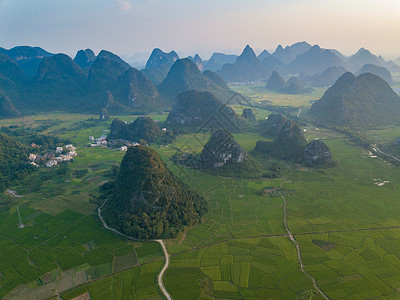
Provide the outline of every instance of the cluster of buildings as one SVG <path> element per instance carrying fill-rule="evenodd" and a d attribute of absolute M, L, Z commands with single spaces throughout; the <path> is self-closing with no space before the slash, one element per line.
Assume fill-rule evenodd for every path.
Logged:
<path fill-rule="evenodd" d="M 71 144 L 67 145 L 63 146 L 65 147 L 57 147 L 55 151 L 49 151 L 42 155 L 30 154 L 29 156 L 29 160 L 30 164 L 38 167 L 40 165 L 45 165 L 48 167 L 52 167 L 58 164 L 58 163 L 71 161 L 76 155 L 77 157 L 76 147 Z"/>
<path fill-rule="evenodd" d="M 90 142 L 90 147 L 107 147 L 106 135 L 104 134 L 98 138 L 95 139 L 94 136 L 89 136 L 89 140 L 91 143 Z"/>
<path fill-rule="evenodd" d="M 141 145 L 139 143 L 135 142 L 131 142 L 126 140 L 120 139 L 112 140 L 109 142 L 107 142 L 105 133 L 103 135 L 98 138 L 94 138 L 94 136 L 89 136 L 90 145 L 89 143 L 88 146 L 91 147 L 101 147 L 105 148 L 107 147 L 113 149 L 117 149 L 121 151 L 127 151 L 128 147 Z M 121 145 L 120 147 L 118 146 Z"/>
<path fill-rule="evenodd" d="M 130 143 L 127 147 L 127 145 L 121 146 L 123 147 L 118 148 L 118 150 L 123 151 L 127 151 L 128 147 L 135 146 L 139 146 L 140 144 L 135 142 L 134 143 Z"/>

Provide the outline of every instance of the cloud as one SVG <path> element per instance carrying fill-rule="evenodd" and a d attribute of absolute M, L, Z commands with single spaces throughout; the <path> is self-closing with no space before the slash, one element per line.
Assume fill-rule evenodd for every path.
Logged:
<path fill-rule="evenodd" d="M 116 0 L 118 4 L 120 9 L 123 11 L 130 11 L 132 9 L 132 5 L 130 1 L 128 0 Z"/>

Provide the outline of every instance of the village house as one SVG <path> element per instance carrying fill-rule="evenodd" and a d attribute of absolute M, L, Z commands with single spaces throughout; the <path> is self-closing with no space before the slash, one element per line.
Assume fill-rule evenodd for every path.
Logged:
<path fill-rule="evenodd" d="M 56 165 L 57 165 L 58 162 L 55 160 L 53 159 L 49 161 L 46 163 L 47 168 L 48 167 L 52 167 Z"/>
<path fill-rule="evenodd" d="M 58 154 L 63 152 L 63 147 L 56 147 L 56 153 Z"/>

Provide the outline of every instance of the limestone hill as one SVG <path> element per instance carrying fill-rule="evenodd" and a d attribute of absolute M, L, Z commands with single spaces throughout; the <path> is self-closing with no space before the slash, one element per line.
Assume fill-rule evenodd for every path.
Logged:
<path fill-rule="evenodd" d="M 346 73 L 339 78 L 335 84 L 326 91 L 322 98 L 314 103 L 310 110 L 310 114 L 316 117 L 321 123 L 333 125 L 356 127 L 365 127 L 369 128 L 379 126 L 383 126 L 395 124 L 400 120 L 400 98 L 383 79 L 378 76 L 368 73 L 364 73 L 357 77 L 350 73 Z"/>
<path fill-rule="evenodd" d="M 172 109 L 167 118 L 167 123 L 174 127 L 178 127 L 208 131 L 223 128 L 233 131 L 239 131 L 241 127 L 241 123 L 239 118 L 232 108 L 225 105 L 210 92 L 192 91 L 187 91 L 182 93 L 178 96 Z"/>
<path fill-rule="evenodd" d="M 251 81 L 266 80 L 271 76 L 271 71 L 267 69 L 257 57 L 252 48 L 248 45 L 247 45 L 240 56 L 236 59 L 235 63 L 227 64 L 223 65 L 222 69 L 216 73 L 221 76 L 226 82 L 242 82 Z"/>
<path fill-rule="evenodd" d="M 184 226 L 193 225 L 198 222 L 207 210 L 207 205 L 203 197 L 188 187 L 171 173 L 156 151 L 148 147 L 138 146 L 129 148 L 122 161 L 116 180 L 106 185 L 103 189 L 107 194 L 109 201 L 105 209 L 104 216 L 108 224 L 126 234 L 140 239 L 157 238 L 169 238 L 174 237 L 183 230 Z"/>
<path fill-rule="evenodd" d="M 195 64 L 190 59 L 178 59 L 171 68 L 166 78 L 158 87 L 160 94 L 172 105 L 174 102 L 176 97 L 181 93 L 189 90 L 208 91 L 213 93 L 221 101 L 229 99 L 236 94 L 224 85 L 223 87 L 221 81 L 216 74 L 211 76 L 209 70 L 204 76 L 199 70 Z"/>
<path fill-rule="evenodd" d="M 164 133 L 155 122 L 154 120 L 149 117 L 139 117 L 133 122 L 129 124 L 125 122 L 118 119 L 114 119 L 111 125 L 111 129 L 110 133 L 107 138 L 108 141 L 111 140 L 121 139 L 134 142 L 139 142 L 140 140 L 144 140 L 149 143 L 152 143 L 158 140 Z"/>

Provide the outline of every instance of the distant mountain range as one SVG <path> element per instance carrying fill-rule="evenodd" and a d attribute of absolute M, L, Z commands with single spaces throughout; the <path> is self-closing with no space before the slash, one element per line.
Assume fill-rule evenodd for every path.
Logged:
<path fill-rule="evenodd" d="M 38 62 L 38 53 L 43 56 L 37 66 L 35 75 L 31 78 L 27 76 L 16 62 L 6 54 L 0 53 L 0 84 L 1 106 L 0 117 L 18 116 L 19 112 L 24 113 L 57 110 L 98 114 L 102 111 L 106 114 L 110 113 L 145 113 L 164 110 L 172 107 L 177 94 L 189 90 L 198 90 L 211 92 L 220 99 L 225 100 L 236 94 L 228 88 L 223 79 L 211 71 L 206 71 L 202 74 L 196 64 L 189 59 L 178 60 L 175 51 L 167 54 L 158 49 L 154 50 L 152 56 L 143 72 L 133 68 L 118 56 L 111 52 L 103 50 L 96 56 L 91 49 L 79 50 L 73 60 L 65 54 L 48 54 L 43 49 L 43 53 L 33 48 L 30 52 L 23 47 L 24 51 L 33 55 L 24 57 L 25 63 L 31 62 L 31 67 Z M 146 75 L 146 70 L 151 70 L 149 74 L 154 75 L 153 79 L 163 77 L 162 72 L 167 72 L 161 84 L 157 87 Z M 201 58 L 197 55 L 194 60 L 202 64 Z"/>
<path fill-rule="evenodd" d="M 234 63 L 230 63 L 224 64 L 221 70 L 217 71 L 217 74 L 221 76 L 226 82 L 238 82 L 251 81 L 266 80 L 271 76 L 272 71 L 268 70 L 257 57 L 255 53 L 251 47 L 248 44 L 240 56 L 236 60 Z"/>
<path fill-rule="evenodd" d="M 31 112 L 57 110 L 98 113 L 104 109 L 113 113 L 143 113 L 171 108 L 176 98 L 180 93 L 190 90 L 207 91 L 212 93 L 223 102 L 236 94 L 228 88 L 228 82 L 243 82 L 268 81 L 274 70 L 286 77 L 294 73 L 300 80 L 293 84 L 293 91 L 298 92 L 302 89 L 299 84 L 303 80 L 312 86 L 325 87 L 332 85 L 347 69 L 357 75 L 366 72 L 376 74 L 392 85 L 391 71 L 400 71 L 400 67 L 393 61 L 386 62 L 381 56 L 377 56 L 363 48 L 350 57 L 346 57 L 336 50 L 323 49 L 317 45 L 312 46 L 304 41 L 286 47 L 278 46 L 274 52 L 262 51 L 258 57 L 249 45 L 245 47 L 240 56 L 214 53 L 209 60 L 203 60 L 198 54 L 181 60 L 175 51 L 165 52 L 157 48 L 153 50 L 143 70 L 136 70 L 114 53 L 103 50 L 96 56 L 92 49 L 79 50 L 73 59 L 62 53 L 54 54 L 38 47 L 19 46 L 8 50 L 0 47 L 0 91 L 3 110 L 0 115 L 18 115 L 16 111 L 25 114 Z"/>

